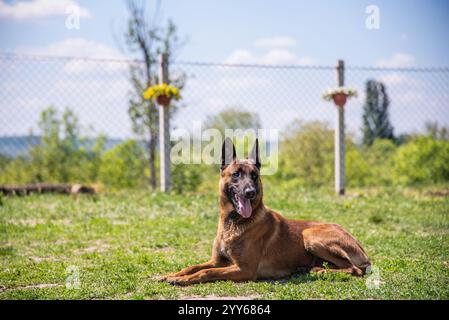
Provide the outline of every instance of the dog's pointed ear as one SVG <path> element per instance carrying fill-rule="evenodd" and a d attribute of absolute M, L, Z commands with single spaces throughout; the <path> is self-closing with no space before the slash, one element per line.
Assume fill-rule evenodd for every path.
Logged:
<path fill-rule="evenodd" d="M 228 136 L 224 141 L 222 147 L 222 161 L 221 170 L 224 170 L 232 161 L 236 159 L 236 152 L 235 147 L 232 141 Z"/>
<path fill-rule="evenodd" d="M 261 164 L 260 159 L 259 149 L 259 145 L 258 138 L 256 138 L 255 143 L 249 155 L 249 160 L 251 160 L 256 166 L 260 171 Z"/>

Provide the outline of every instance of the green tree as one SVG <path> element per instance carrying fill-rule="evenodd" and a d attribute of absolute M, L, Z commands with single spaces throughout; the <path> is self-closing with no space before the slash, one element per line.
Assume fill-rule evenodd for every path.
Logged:
<path fill-rule="evenodd" d="M 0 184 L 20 184 L 24 183 L 35 182 L 31 179 L 32 173 L 32 169 L 30 160 L 22 156 L 20 156 L 15 159 L 9 162 L 5 166 L 0 168 Z"/>
<path fill-rule="evenodd" d="M 100 137 L 94 140 L 81 137 L 80 132 L 80 127 L 77 116 L 69 109 L 65 109 L 61 115 L 54 107 L 50 107 L 41 112 L 39 124 L 41 143 L 31 148 L 29 157 L 22 156 L 10 161 L 1 172 L 1 181 L 4 183 L 25 183 L 48 182 L 62 183 L 65 182 L 94 182 L 97 177 L 100 156 L 104 149 L 105 137 Z"/>
<path fill-rule="evenodd" d="M 252 147 L 257 131 L 261 126 L 261 123 L 258 114 L 236 108 L 230 107 L 216 114 L 208 116 L 205 120 L 204 128 L 214 128 L 219 130 L 223 138 L 225 137 L 225 129 L 237 130 L 241 130 L 240 133 L 236 132 L 237 135 L 233 137 L 234 143 L 238 151 L 239 150 L 243 150 L 244 154 L 248 154 Z M 245 130 L 257 130 L 253 132 L 254 136 L 249 135 Z"/>
<path fill-rule="evenodd" d="M 5 155 L 1 154 L 0 155 L 0 169 L 1 169 L 7 166 L 7 164 L 11 162 L 12 160 L 12 159 Z"/>
<path fill-rule="evenodd" d="M 431 137 L 438 140 L 449 140 L 449 129 L 448 127 L 440 126 L 437 121 L 433 122 L 426 122 L 425 125 L 426 134 Z"/>
<path fill-rule="evenodd" d="M 366 100 L 363 109 L 363 114 L 362 118 L 363 122 L 362 130 L 363 134 L 363 144 L 367 145 L 371 145 L 376 138 L 388 139 L 392 140 L 394 139 L 393 128 L 389 120 L 389 114 L 388 112 L 390 101 L 384 84 L 375 80 L 368 80 L 366 84 Z"/>
<path fill-rule="evenodd" d="M 257 114 L 231 107 L 222 111 L 217 114 L 208 116 L 205 121 L 205 128 L 215 128 L 219 130 L 224 137 L 225 129 L 244 129 L 258 129 L 261 127 L 259 115 Z"/>
<path fill-rule="evenodd" d="M 299 184 L 305 185 L 318 186 L 331 182 L 333 178 L 333 168 L 334 132 L 327 124 L 319 121 L 305 123 L 296 119 L 287 128 L 280 145 L 280 158 L 282 166 L 279 171 L 287 178 L 298 179 Z"/>
<path fill-rule="evenodd" d="M 180 44 L 177 34 L 176 26 L 169 20 L 166 27 L 161 27 L 157 22 L 160 15 L 158 0 L 151 22 L 148 17 L 150 16 L 145 2 L 132 0 L 126 2 L 129 15 L 127 31 L 125 33 L 125 41 L 127 49 L 133 54 L 137 54 L 144 63 L 132 64 L 130 67 L 130 78 L 133 88 L 130 95 L 128 112 L 132 121 L 134 131 L 143 137 L 146 142 L 148 154 L 150 177 L 150 186 L 154 189 L 157 185 L 156 158 L 156 149 L 158 141 L 158 129 L 159 119 L 158 106 L 151 100 L 144 100 L 142 94 L 145 89 L 150 86 L 158 83 L 158 57 L 160 53 L 167 53 L 169 61 Z M 170 82 L 179 88 L 183 86 L 185 78 L 184 74 L 180 73 L 170 77 Z M 171 107 L 172 114 L 177 109 Z"/>
<path fill-rule="evenodd" d="M 445 140 L 438 140 L 428 136 L 420 136 L 413 139 L 399 148 L 393 160 L 394 165 L 393 178 L 395 183 L 399 184 L 410 185 L 424 183 L 439 183 L 449 181 L 449 141 Z"/>
<path fill-rule="evenodd" d="M 79 126 L 78 119 L 70 109 L 66 109 L 60 116 L 55 108 L 49 107 L 42 112 L 40 117 L 39 126 L 41 134 L 41 144 L 31 150 L 31 157 L 32 171 L 31 182 L 70 182 L 71 178 L 75 176 L 73 173 L 74 168 L 78 165 L 83 155 L 80 151 L 79 146 L 80 142 L 79 135 Z"/>
<path fill-rule="evenodd" d="M 179 164 L 174 166 L 172 172 L 173 186 L 173 190 L 178 193 L 181 194 L 185 192 L 196 192 L 202 181 L 202 176 L 203 170 L 202 166 L 194 164 Z"/>
<path fill-rule="evenodd" d="M 393 158 L 398 147 L 390 140 L 386 139 L 376 139 L 371 146 L 360 146 L 348 141 L 347 143 L 346 162 L 346 176 L 348 186 L 354 187 L 390 185 L 392 181 L 392 174 Z"/>
<path fill-rule="evenodd" d="M 135 140 L 128 140 L 110 149 L 104 153 L 101 159 L 101 164 L 99 170 L 99 180 L 108 187 L 115 188 L 131 188 L 140 186 L 143 182 L 144 162 L 145 158 L 143 149 Z"/>

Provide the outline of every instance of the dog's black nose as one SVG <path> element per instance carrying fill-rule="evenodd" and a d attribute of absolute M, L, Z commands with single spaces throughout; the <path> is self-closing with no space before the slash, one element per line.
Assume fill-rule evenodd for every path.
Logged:
<path fill-rule="evenodd" d="M 245 198 L 249 199 L 253 199 L 256 195 L 256 192 L 254 188 L 246 188 L 244 192 Z"/>

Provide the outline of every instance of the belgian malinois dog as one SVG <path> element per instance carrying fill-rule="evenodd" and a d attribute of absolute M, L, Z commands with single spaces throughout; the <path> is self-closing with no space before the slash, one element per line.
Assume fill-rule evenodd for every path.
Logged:
<path fill-rule="evenodd" d="M 234 145 L 228 137 L 223 144 L 221 174 L 219 185 L 220 195 L 220 214 L 217 233 L 213 246 L 211 260 L 205 263 L 188 267 L 176 273 L 162 277 L 160 280 L 179 285 L 187 285 L 220 280 L 245 281 L 252 281 L 257 279 L 285 277 L 302 269 L 314 272 L 343 272 L 358 276 L 362 276 L 371 269 L 371 263 L 365 251 L 353 236 L 337 224 L 333 224 L 287 219 L 263 204 L 263 189 L 260 174 L 261 163 L 259 157 L 259 148 L 257 139 L 249 158 L 242 160 L 237 159 Z M 324 262 L 328 263 L 329 267 L 323 267 Z"/>

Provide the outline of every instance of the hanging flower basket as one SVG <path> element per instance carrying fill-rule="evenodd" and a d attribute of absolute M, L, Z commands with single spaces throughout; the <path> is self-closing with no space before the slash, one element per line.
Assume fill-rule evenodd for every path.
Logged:
<path fill-rule="evenodd" d="M 348 98 L 355 97 L 357 96 L 357 92 L 354 88 L 349 88 L 339 87 L 339 88 L 328 90 L 327 91 L 323 93 L 322 98 L 327 101 L 331 101 L 331 100 L 339 107 L 343 107 L 346 103 Z"/>
<path fill-rule="evenodd" d="M 180 92 L 179 94 L 179 89 L 173 86 L 163 83 L 164 84 L 155 85 L 150 87 L 144 91 L 143 95 L 144 99 L 155 99 L 158 104 L 165 107 L 169 106 L 172 99 L 177 100 L 181 99 Z"/>
<path fill-rule="evenodd" d="M 163 106 L 165 107 L 169 106 L 171 101 L 171 97 L 170 97 L 166 95 L 160 95 L 158 96 L 157 96 L 156 100 L 158 104 Z"/>
<path fill-rule="evenodd" d="M 336 105 L 340 107 L 343 107 L 346 103 L 347 99 L 347 95 L 342 93 L 336 93 L 338 94 L 334 94 L 332 97 L 335 104 Z"/>

